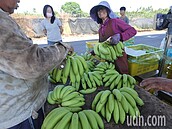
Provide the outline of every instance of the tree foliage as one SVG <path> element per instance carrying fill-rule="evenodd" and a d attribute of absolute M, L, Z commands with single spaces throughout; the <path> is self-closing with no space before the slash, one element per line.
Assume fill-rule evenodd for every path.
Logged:
<path fill-rule="evenodd" d="M 139 18 L 154 18 L 154 16 L 158 13 L 166 14 L 167 13 L 169 9 L 168 8 L 164 9 L 162 9 L 154 10 L 152 6 L 150 6 L 146 8 L 145 7 L 141 7 L 136 10 L 137 11 L 126 12 L 126 15 L 130 18 L 128 19 Z M 116 13 L 119 15 L 119 12 Z"/>
<path fill-rule="evenodd" d="M 82 10 L 81 9 L 79 4 L 75 2 L 67 2 L 63 5 L 62 5 L 61 9 L 65 12 L 71 14 L 77 14 L 81 13 Z"/>
<path fill-rule="evenodd" d="M 88 13 L 82 11 L 79 4 L 75 2 L 66 2 L 65 4 L 61 6 L 61 10 L 62 10 L 66 13 L 73 15 L 71 16 L 82 17 L 87 17 L 88 15 Z"/>

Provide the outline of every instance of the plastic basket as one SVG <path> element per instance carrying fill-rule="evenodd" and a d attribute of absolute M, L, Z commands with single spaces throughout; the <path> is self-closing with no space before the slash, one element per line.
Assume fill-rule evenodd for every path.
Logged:
<path fill-rule="evenodd" d="M 148 52 L 144 54 L 139 56 L 128 55 L 128 57 L 129 71 L 130 75 L 134 76 L 144 74 L 158 69 L 159 65 L 159 60 L 162 58 L 163 50 L 158 48 L 142 44 L 137 45 L 129 46 L 127 47 L 130 48 L 131 48 L 135 50 L 145 50 Z"/>
<path fill-rule="evenodd" d="M 124 46 L 129 46 L 134 45 L 134 38 L 135 37 L 131 38 L 128 40 L 123 42 Z"/>
<path fill-rule="evenodd" d="M 92 51 L 94 46 L 95 45 L 99 43 L 98 41 L 88 41 L 90 42 L 86 42 L 86 51 Z"/>

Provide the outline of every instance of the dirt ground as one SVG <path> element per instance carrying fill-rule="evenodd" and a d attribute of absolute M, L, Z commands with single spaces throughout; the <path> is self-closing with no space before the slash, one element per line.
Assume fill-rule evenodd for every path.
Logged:
<path fill-rule="evenodd" d="M 157 116 L 155 117 L 161 116 L 165 116 L 166 120 L 166 126 L 149 126 L 151 127 L 145 126 L 128 126 L 127 123 L 127 118 L 123 125 L 120 124 L 116 125 L 112 119 L 110 123 L 108 123 L 104 120 L 105 125 L 105 129 L 172 129 L 172 106 L 167 104 L 160 100 L 156 97 L 143 89 L 136 86 L 135 88 L 139 95 L 142 100 L 144 101 L 145 105 L 141 107 L 139 107 L 141 114 L 144 118 L 145 122 L 144 120 L 145 123 L 149 115 L 150 116 Z M 104 89 L 105 88 L 101 87 L 97 89 L 97 91 L 91 94 L 85 95 L 86 103 L 86 105 L 82 108 L 85 109 L 91 109 L 91 104 L 96 94 L 100 91 Z M 47 113 L 51 111 L 52 109 L 58 107 L 55 105 L 50 105 L 47 103 L 46 102 L 45 108 L 45 112 Z M 53 89 L 55 85 L 50 84 L 50 90 L 54 90 Z M 142 122 L 141 125 L 143 124 Z"/>

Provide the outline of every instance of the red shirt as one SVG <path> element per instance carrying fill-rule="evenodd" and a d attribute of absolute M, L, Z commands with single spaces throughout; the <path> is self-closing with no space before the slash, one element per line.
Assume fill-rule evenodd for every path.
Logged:
<path fill-rule="evenodd" d="M 108 18 L 103 25 L 102 23 L 101 26 L 99 30 L 99 40 L 100 42 L 104 42 L 106 40 L 110 37 L 114 35 L 119 33 L 121 36 L 121 41 L 125 41 L 129 39 L 135 35 L 136 35 L 137 32 L 136 31 L 134 28 L 127 24 L 123 21 L 122 20 L 117 18 L 113 19 L 110 19 Z"/>
<path fill-rule="evenodd" d="M 134 28 L 127 24 L 123 21 L 122 20 L 117 18 L 113 19 L 109 19 L 109 18 L 103 23 L 105 24 L 101 24 L 99 31 L 99 42 L 103 42 L 107 40 L 110 37 L 114 35 L 119 33 L 121 36 L 121 41 L 125 41 L 129 39 L 135 35 L 136 35 L 137 32 L 136 31 Z M 114 62 L 116 66 L 116 69 L 122 74 L 127 74 L 129 73 L 128 68 L 128 63 L 127 56 L 125 52 L 123 52 L 123 56 L 122 57 L 118 57 L 118 59 Z"/>

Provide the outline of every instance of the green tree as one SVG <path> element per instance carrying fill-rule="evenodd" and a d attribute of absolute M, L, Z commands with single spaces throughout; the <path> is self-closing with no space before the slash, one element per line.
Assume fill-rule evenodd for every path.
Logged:
<path fill-rule="evenodd" d="M 62 10 L 67 13 L 74 15 L 79 15 L 83 12 L 82 11 L 79 4 L 75 2 L 66 2 L 65 4 L 61 6 L 61 10 Z"/>

